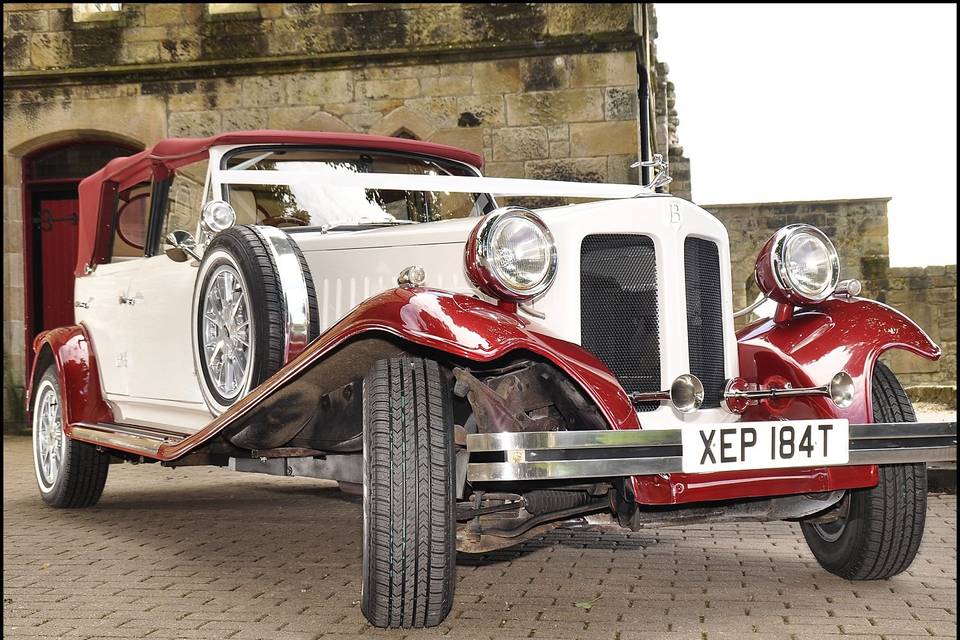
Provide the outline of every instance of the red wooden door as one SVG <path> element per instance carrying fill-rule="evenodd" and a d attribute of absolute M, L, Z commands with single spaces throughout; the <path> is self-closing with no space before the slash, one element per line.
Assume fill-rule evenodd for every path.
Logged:
<path fill-rule="evenodd" d="M 42 301 L 42 319 L 36 331 L 74 324 L 74 269 L 76 261 L 78 236 L 78 200 L 41 200 L 39 218 L 37 222 L 40 233 L 41 280 L 39 293 Z"/>

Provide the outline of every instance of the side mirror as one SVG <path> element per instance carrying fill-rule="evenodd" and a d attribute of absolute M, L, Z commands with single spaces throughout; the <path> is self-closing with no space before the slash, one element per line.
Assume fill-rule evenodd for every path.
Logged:
<path fill-rule="evenodd" d="M 176 230 L 167 235 L 165 240 L 167 244 L 172 245 L 165 250 L 165 254 L 172 260 L 176 262 L 183 262 L 192 257 L 199 262 L 202 258 L 195 252 L 196 243 L 192 235 L 186 231 Z"/>

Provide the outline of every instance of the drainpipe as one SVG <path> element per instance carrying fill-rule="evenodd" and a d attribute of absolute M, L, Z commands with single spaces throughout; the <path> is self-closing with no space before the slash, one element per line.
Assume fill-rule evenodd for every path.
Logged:
<path fill-rule="evenodd" d="M 652 158 L 651 150 L 650 103 L 650 78 L 648 66 L 649 62 L 647 54 L 649 50 L 649 23 L 646 3 L 637 3 L 638 11 L 636 17 L 640 24 L 640 40 L 637 49 L 638 95 L 639 102 L 638 109 L 640 136 L 640 162 L 649 162 Z M 640 184 L 649 184 L 652 179 L 652 167 L 646 166 L 640 166 Z"/>

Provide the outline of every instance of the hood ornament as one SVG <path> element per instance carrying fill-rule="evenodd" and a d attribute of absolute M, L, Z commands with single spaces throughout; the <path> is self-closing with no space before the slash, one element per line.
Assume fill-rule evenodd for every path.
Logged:
<path fill-rule="evenodd" d="M 644 186 L 650 190 L 654 191 L 669 184 L 673 180 L 669 173 L 669 162 L 665 160 L 663 154 L 653 154 L 653 159 L 648 161 L 639 161 L 630 165 L 631 168 L 644 167 L 652 167 L 656 172 L 653 178 L 649 184 Z"/>

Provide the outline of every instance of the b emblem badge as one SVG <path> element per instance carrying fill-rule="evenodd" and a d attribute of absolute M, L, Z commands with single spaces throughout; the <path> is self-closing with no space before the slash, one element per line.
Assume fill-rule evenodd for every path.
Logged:
<path fill-rule="evenodd" d="M 681 221 L 680 208 L 678 203 L 669 203 L 670 224 L 679 224 Z"/>

